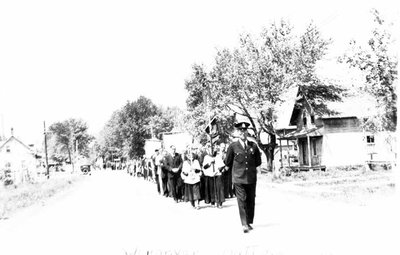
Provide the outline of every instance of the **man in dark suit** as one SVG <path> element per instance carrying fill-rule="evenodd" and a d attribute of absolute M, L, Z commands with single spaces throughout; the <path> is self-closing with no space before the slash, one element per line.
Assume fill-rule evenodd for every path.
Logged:
<path fill-rule="evenodd" d="M 161 171 L 162 187 L 163 195 L 166 197 L 172 196 L 172 194 L 170 194 L 170 188 L 168 184 L 169 174 L 172 170 L 171 165 L 172 167 L 172 157 L 168 152 L 167 150 L 163 150 L 162 153 L 163 159 L 162 157 L 161 166 Z"/>
<path fill-rule="evenodd" d="M 227 168 L 232 170 L 232 178 L 238 203 L 240 217 L 243 228 L 243 232 L 247 233 L 254 228 L 250 225 L 253 224 L 255 204 L 255 199 L 257 175 L 257 167 L 261 165 L 261 154 L 257 145 L 253 142 L 247 140 L 248 134 L 247 128 L 251 125 L 246 122 L 235 123 L 235 127 L 238 132 L 239 140 L 234 142 L 229 145 L 224 162 Z"/>
<path fill-rule="evenodd" d="M 182 194 L 180 193 L 181 189 L 181 186 L 178 186 L 178 184 L 182 185 L 183 182 L 180 182 L 179 180 L 183 163 L 183 162 L 182 158 L 180 154 L 176 152 L 176 147 L 173 145 L 170 146 L 171 150 L 171 162 L 171 171 L 168 172 L 168 187 L 170 195 L 177 203 L 182 197 Z"/>

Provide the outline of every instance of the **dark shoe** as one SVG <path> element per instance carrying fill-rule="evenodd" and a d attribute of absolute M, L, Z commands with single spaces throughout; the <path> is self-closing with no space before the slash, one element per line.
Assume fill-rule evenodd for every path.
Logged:
<path fill-rule="evenodd" d="M 243 231 L 244 233 L 248 233 L 250 229 L 249 230 L 248 226 L 243 226 Z"/>
<path fill-rule="evenodd" d="M 247 224 L 247 226 L 249 230 L 253 230 L 253 227 L 249 224 Z"/>

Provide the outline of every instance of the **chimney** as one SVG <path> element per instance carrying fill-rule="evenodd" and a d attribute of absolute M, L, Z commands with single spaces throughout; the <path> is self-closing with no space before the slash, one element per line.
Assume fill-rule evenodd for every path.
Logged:
<path fill-rule="evenodd" d="M 11 136 L 14 136 L 14 131 L 12 127 L 11 130 Z"/>

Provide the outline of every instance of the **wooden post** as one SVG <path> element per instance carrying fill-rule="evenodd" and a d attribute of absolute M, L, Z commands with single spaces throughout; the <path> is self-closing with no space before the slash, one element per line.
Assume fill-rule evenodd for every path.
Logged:
<path fill-rule="evenodd" d="M 211 91 L 209 86 L 207 85 L 206 84 L 207 94 L 205 94 L 206 109 L 208 118 L 209 137 L 210 141 L 211 157 L 214 158 L 214 150 L 212 137 L 211 122 L 211 108 L 212 110 L 211 103 Z M 215 204 L 218 205 L 219 203 L 219 194 L 217 194 L 216 180 L 216 176 L 213 176 L 214 190 L 215 195 L 214 193 Z M 213 172 L 214 174 L 215 172 L 215 164 L 212 164 Z M 208 95 L 208 99 L 207 97 Z"/>
<path fill-rule="evenodd" d="M 285 140 L 287 141 L 287 145 L 288 151 L 287 149 L 288 158 L 288 162 L 289 168 L 291 166 L 290 163 L 290 151 L 289 140 Z"/>
<path fill-rule="evenodd" d="M 311 159 L 311 147 L 310 140 L 310 136 L 307 135 L 307 139 L 308 147 L 307 145 L 308 149 L 308 154 L 309 164 L 308 164 L 311 168 L 312 164 Z"/>
<path fill-rule="evenodd" d="M 44 137 L 45 153 L 46 169 L 47 180 L 48 178 L 49 180 L 49 168 L 48 161 L 47 146 L 47 140 L 46 129 L 45 120 L 44 123 Z"/>

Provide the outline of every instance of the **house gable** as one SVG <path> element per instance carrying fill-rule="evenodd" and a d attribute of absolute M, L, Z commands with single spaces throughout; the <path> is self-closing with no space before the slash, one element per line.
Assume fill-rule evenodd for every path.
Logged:
<path fill-rule="evenodd" d="M 315 113 L 313 109 L 307 99 L 303 96 L 301 96 L 296 102 L 294 106 L 292 114 L 290 120 L 290 125 L 298 126 L 297 127 L 297 129 L 300 130 L 304 128 L 308 129 L 315 128 L 316 126 L 316 122 Z"/>

